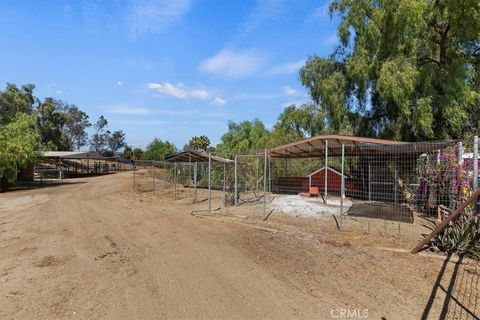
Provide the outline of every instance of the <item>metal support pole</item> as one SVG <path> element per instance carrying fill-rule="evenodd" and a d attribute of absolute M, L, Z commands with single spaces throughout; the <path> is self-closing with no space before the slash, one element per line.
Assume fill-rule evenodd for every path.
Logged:
<path fill-rule="evenodd" d="M 191 154 L 189 154 L 189 163 L 188 178 L 188 186 L 190 190 L 191 184 L 190 186 L 191 178 Z"/>
<path fill-rule="evenodd" d="M 223 199 L 223 203 L 225 207 L 227 206 L 227 202 L 226 187 L 226 163 L 224 160 L 223 165 L 223 186 L 222 191 L 223 191 L 222 195 Z"/>
<path fill-rule="evenodd" d="M 194 190 L 193 203 L 196 203 L 197 199 L 197 176 L 198 166 L 196 161 L 194 164 Z"/>
<path fill-rule="evenodd" d="M 209 153 L 208 160 L 208 212 L 211 212 L 211 153 Z"/>
<path fill-rule="evenodd" d="M 371 201 L 371 164 L 369 160 L 368 163 L 368 200 Z"/>
<path fill-rule="evenodd" d="M 477 190 L 478 188 L 478 161 L 479 157 L 478 152 L 478 136 L 475 136 L 474 138 L 473 151 L 473 190 Z"/>
<path fill-rule="evenodd" d="M 328 192 L 327 193 L 328 185 L 328 140 L 326 140 L 325 143 L 325 155 L 324 174 L 324 199 L 325 203 L 327 202 L 327 198 Z"/>
<path fill-rule="evenodd" d="M 256 190 L 259 190 L 259 158 L 257 155 L 256 160 Z"/>
<path fill-rule="evenodd" d="M 173 176 L 174 184 L 174 198 L 176 201 L 177 197 L 177 164 L 175 161 L 174 166 L 174 178 Z"/>
<path fill-rule="evenodd" d="M 223 167 L 223 194 L 225 194 L 226 190 L 226 163 L 224 160 Z"/>
<path fill-rule="evenodd" d="M 267 149 L 265 149 L 264 162 L 264 195 L 263 212 L 263 216 L 265 219 L 266 211 L 266 197 L 267 173 Z"/>
<path fill-rule="evenodd" d="M 237 165 L 238 159 L 237 155 L 235 155 L 234 168 L 234 204 L 237 205 L 238 205 L 238 187 L 237 182 L 238 184 L 237 169 Z"/>
<path fill-rule="evenodd" d="M 272 192 L 271 187 L 272 182 L 271 177 L 271 158 L 268 154 L 268 173 L 269 189 L 268 187 L 269 192 Z"/>
<path fill-rule="evenodd" d="M 346 145 L 342 144 L 342 150 L 341 169 L 341 190 L 340 209 L 340 229 L 342 232 L 344 225 L 343 208 L 344 204 L 345 192 L 345 184 L 344 173 L 345 153 L 345 146 Z"/>
<path fill-rule="evenodd" d="M 398 203 L 397 187 L 398 175 L 398 171 L 396 168 L 394 171 L 394 200 L 395 204 Z"/>

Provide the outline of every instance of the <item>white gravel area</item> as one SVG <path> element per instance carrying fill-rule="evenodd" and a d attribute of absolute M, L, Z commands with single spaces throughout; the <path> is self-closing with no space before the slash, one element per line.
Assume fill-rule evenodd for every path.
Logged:
<path fill-rule="evenodd" d="M 339 215 L 340 211 L 340 198 L 327 198 L 327 203 L 326 205 L 321 197 L 305 197 L 297 195 L 275 195 L 274 200 L 269 204 L 269 208 L 275 210 L 273 211 L 293 216 L 301 217 L 318 218 L 333 215 L 331 214 Z M 344 199 L 344 212 L 348 210 L 352 205 L 352 201 L 348 199 Z"/>

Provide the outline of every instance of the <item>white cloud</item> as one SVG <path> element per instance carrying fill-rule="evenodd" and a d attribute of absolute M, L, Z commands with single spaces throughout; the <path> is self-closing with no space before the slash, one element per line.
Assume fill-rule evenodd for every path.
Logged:
<path fill-rule="evenodd" d="M 220 97 L 218 97 L 214 98 L 211 102 L 211 104 L 218 106 L 222 106 L 226 104 L 226 100 Z"/>
<path fill-rule="evenodd" d="M 266 56 L 258 51 L 252 49 L 237 52 L 230 49 L 223 49 L 213 56 L 203 61 L 199 67 L 200 71 L 207 73 L 222 75 L 222 76 L 236 78 L 248 76 L 260 70 L 264 67 L 266 60 Z"/>
<path fill-rule="evenodd" d="M 244 37 L 263 26 L 264 24 L 281 16 L 285 13 L 285 0 L 258 0 L 255 6 L 248 16 L 240 31 L 240 37 Z"/>
<path fill-rule="evenodd" d="M 158 32 L 163 30 L 181 19 L 189 11 L 192 1 L 188 0 L 133 0 L 130 7 L 128 20 L 131 34 L 137 36 L 149 32 Z"/>
<path fill-rule="evenodd" d="M 59 90 L 56 90 L 56 94 L 63 95 L 63 91 Z"/>
<path fill-rule="evenodd" d="M 118 81 L 117 84 L 118 86 L 122 86 L 123 84 L 123 82 L 122 81 Z"/>
<path fill-rule="evenodd" d="M 330 1 L 327 1 L 326 3 L 316 8 L 306 21 L 312 22 L 319 21 L 327 21 L 330 19 L 330 15 L 329 11 Z"/>
<path fill-rule="evenodd" d="M 276 75 L 287 74 L 298 72 L 299 69 L 305 64 L 305 60 L 301 60 L 293 62 L 279 65 L 275 66 L 268 70 L 268 73 L 272 75 Z"/>
<path fill-rule="evenodd" d="M 284 94 L 288 96 L 292 96 L 299 95 L 299 90 L 293 88 L 289 86 L 285 86 L 283 87 L 282 87 Z"/>
<path fill-rule="evenodd" d="M 168 82 L 158 83 L 152 82 L 147 84 L 149 89 L 156 90 L 162 94 L 174 97 L 181 99 L 197 99 L 204 100 L 209 99 L 210 95 L 207 91 L 203 89 L 199 89 L 189 90 L 185 88 L 183 84 L 180 83 L 176 84 L 172 84 Z"/>

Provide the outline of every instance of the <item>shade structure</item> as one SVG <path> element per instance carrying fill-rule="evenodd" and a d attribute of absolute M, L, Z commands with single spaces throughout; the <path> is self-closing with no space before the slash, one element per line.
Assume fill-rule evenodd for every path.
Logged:
<path fill-rule="evenodd" d="M 175 162 L 179 163 L 184 162 L 196 162 L 200 163 L 205 162 L 209 162 L 209 154 L 205 152 L 195 151 L 183 151 L 167 155 L 165 158 L 165 162 Z M 211 162 L 231 164 L 235 162 L 232 160 L 213 155 L 211 155 Z"/>
<path fill-rule="evenodd" d="M 74 151 L 44 151 L 46 152 L 41 152 L 41 156 L 45 158 L 51 158 L 72 159 L 85 159 L 106 160 L 111 159 L 113 158 L 104 157 L 99 154 L 95 152 L 87 151 L 88 152 Z M 112 157 L 115 158 L 117 157 Z"/>
<path fill-rule="evenodd" d="M 269 157 L 286 158 L 297 158 L 320 157 L 325 155 L 326 144 L 328 141 L 328 156 L 341 156 L 342 152 L 342 144 L 344 147 L 345 156 L 359 156 L 365 154 L 370 156 L 377 155 L 386 155 L 407 154 L 416 155 L 442 149 L 456 144 L 455 140 L 443 141 L 415 142 L 407 142 L 370 138 L 336 135 L 321 135 L 306 139 L 273 148 L 268 151 Z"/>

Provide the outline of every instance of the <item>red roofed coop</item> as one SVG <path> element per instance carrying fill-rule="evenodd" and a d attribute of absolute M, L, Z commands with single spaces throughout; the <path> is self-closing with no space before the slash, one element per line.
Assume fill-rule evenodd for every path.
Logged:
<path fill-rule="evenodd" d="M 307 178 L 307 182 L 304 186 L 305 188 L 312 187 L 318 187 L 320 191 L 325 191 L 325 168 L 322 168 L 310 174 Z M 341 180 L 342 174 L 339 172 L 329 167 L 327 169 L 327 191 L 335 193 L 340 192 L 341 188 Z M 345 188 L 346 193 L 352 192 L 356 192 L 357 189 L 350 177 L 345 176 Z"/>

